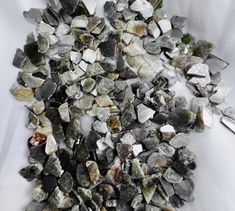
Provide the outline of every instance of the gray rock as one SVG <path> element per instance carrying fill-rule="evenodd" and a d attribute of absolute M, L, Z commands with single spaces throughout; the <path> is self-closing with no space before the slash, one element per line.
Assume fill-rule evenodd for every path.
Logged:
<path fill-rule="evenodd" d="M 56 208 L 62 208 L 65 197 L 63 192 L 57 187 L 55 189 L 50 196 L 48 200 L 51 205 Z"/>
<path fill-rule="evenodd" d="M 188 146 L 188 145 L 190 142 L 190 138 L 188 134 L 180 133 L 177 134 L 171 139 L 169 143 L 170 143 L 170 145 L 176 148 L 180 148 L 184 146 Z"/>
<path fill-rule="evenodd" d="M 61 177 L 61 175 L 62 175 L 64 171 L 63 171 L 59 158 L 54 155 L 50 155 L 45 165 L 44 170 L 45 173 L 53 175 L 57 177 Z"/>
<path fill-rule="evenodd" d="M 89 176 L 87 169 L 85 165 L 81 163 L 82 164 L 78 164 L 76 174 L 76 178 L 79 185 L 83 187 L 88 187 L 90 185 L 90 181 Z"/>
<path fill-rule="evenodd" d="M 102 95 L 106 95 L 111 92 L 114 88 L 114 82 L 112 80 L 102 77 L 100 81 L 98 83 L 96 88 L 98 93 Z"/>
<path fill-rule="evenodd" d="M 26 206 L 25 211 L 42 211 L 43 209 L 46 205 L 46 203 L 44 202 L 38 202 L 32 201 L 31 203 Z"/>
<path fill-rule="evenodd" d="M 187 18 L 185 17 L 178 16 L 174 16 L 171 18 L 171 22 L 174 28 L 182 29 L 186 24 L 187 20 Z"/>
<path fill-rule="evenodd" d="M 53 82 L 52 79 L 46 79 L 46 81 L 39 87 L 35 89 L 35 94 L 36 98 L 40 101 L 41 100 L 46 100 L 50 99 L 50 98 L 55 92 L 57 87 L 56 83 Z"/>
<path fill-rule="evenodd" d="M 175 191 L 175 192 L 179 197 L 185 201 L 190 202 L 193 200 L 193 196 L 192 196 L 194 189 L 194 184 L 192 180 L 191 179 L 187 179 L 182 182 L 178 184 L 173 184 Z"/>
<path fill-rule="evenodd" d="M 183 178 L 176 172 L 172 169 L 170 168 L 168 168 L 164 174 L 163 176 L 166 180 L 167 181 L 170 183 L 181 183 L 183 180 Z"/>
<path fill-rule="evenodd" d="M 214 55 L 210 54 L 208 58 L 207 59 L 206 63 L 209 67 L 210 71 L 212 74 L 216 74 L 216 73 L 220 72 L 228 67 L 229 63 L 221 59 Z"/>
<path fill-rule="evenodd" d="M 19 174 L 30 182 L 37 178 L 38 176 L 39 178 L 39 176 L 43 170 L 43 167 L 41 163 L 35 163 L 33 164 L 32 164 L 24 168 L 19 171 Z"/>
<path fill-rule="evenodd" d="M 41 202 L 45 200 L 45 198 L 46 200 L 48 196 L 48 192 L 47 194 L 43 189 L 41 184 L 34 186 L 32 192 L 32 199 L 37 202 Z"/>
<path fill-rule="evenodd" d="M 18 48 L 16 51 L 16 53 L 13 60 L 13 65 L 18 68 L 22 68 L 24 65 L 27 59 L 27 57 L 25 53 L 20 49 Z"/>
<path fill-rule="evenodd" d="M 73 178 L 69 172 L 65 172 L 62 176 L 58 181 L 59 186 L 60 184 L 61 189 L 68 193 L 70 193 L 72 191 L 74 183 Z"/>

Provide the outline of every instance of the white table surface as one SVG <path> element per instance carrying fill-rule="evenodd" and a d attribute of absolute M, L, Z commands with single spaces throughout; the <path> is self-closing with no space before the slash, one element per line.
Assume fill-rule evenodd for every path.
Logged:
<path fill-rule="evenodd" d="M 0 49 L 0 110 L 0 211 L 23 211 L 26 204 L 30 202 L 31 185 L 18 175 L 18 171 L 27 164 L 27 157 L 28 153 L 27 144 L 27 138 L 31 135 L 31 131 L 24 127 L 26 120 L 26 110 L 22 103 L 17 102 L 9 93 L 10 85 L 15 82 L 18 70 L 11 65 L 15 49 L 24 45 L 27 34 L 34 30 L 34 26 L 24 20 L 22 12 L 32 7 L 40 7 L 46 4 L 41 0 L 0 0 L 0 40 L 1 44 Z M 235 135 L 228 130 L 219 123 L 219 119 L 215 118 L 213 129 L 207 130 L 201 134 L 193 134 L 191 147 L 198 156 L 198 167 L 194 175 L 196 200 L 191 204 L 183 208 L 182 211 L 235 211 Z M 235 24 L 234 25 L 235 4 L 233 0 L 166 0 L 164 8 L 170 16 L 174 14 L 181 15 L 188 17 L 188 30 L 201 39 L 206 39 L 216 44 L 215 54 L 229 61 L 231 65 L 224 73 L 224 78 L 228 85 L 235 86 Z M 231 103 L 235 107 L 235 91 L 233 90 L 228 99 Z M 98 14 L 102 14 L 102 7 L 104 0 L 98 0 Z"/>

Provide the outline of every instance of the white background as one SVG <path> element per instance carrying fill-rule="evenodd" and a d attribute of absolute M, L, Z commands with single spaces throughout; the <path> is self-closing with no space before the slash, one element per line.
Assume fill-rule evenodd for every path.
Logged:
<path fill-rule="evenodd" d="M 27 130 L 24 126 L 26 121 L 26 110 L 22 104 L 15 101 L 13 97 L 9 94 L 10 85 L 15 82 L 18 70 L 11 65 L 16 48 L 24 45 L 27 34 L 34 30 L 34 26 L 24 20 L 22 12 L 32 7 L 41 7 L 43 5 L 43 0 L 0 0 L 0 104 L 0 210 L 5 211 L 23 211 L 25 206 L 30 200 L 31 185 L 18 175 L 18 171 L 27 164 L 27 138 L 31 135 L 31 131 Z M 198 157 L 198 167 L 195 173 L 194 178 L 196 185 L 195 195 L 197 199 L 192 204 L 188 205 L 181 210 L 186 211 L 235 211 L 235 136 L 220 124 L 216 117 L 214 127 L 202 134 L 193 134 L 191 147 L 196 153 Z M 174 14 L 180 15 L 188 17 L 188 30 L 201 39 L 206 39 L 216 44 L 215 54 L 230 62 L 230 66 L 224 73 L 224 78 L 228 85 L 235 86 L 235 49 L 235 2 L 231 0 L 166 0 L 164 8 L 170 16 Z M 235 106 L 235 91 L 233 90 L 229 98 L 232 105 Z M 98 14 L 102 14 L 102 10 L 103 0 L 98 0 Z"/>

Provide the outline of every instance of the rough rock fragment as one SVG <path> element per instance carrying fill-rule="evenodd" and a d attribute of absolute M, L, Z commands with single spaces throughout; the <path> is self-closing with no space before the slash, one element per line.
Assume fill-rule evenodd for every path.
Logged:
<path fill-rule="evenodd" d="M 13 61 L 13 65 L 18 68 L 22 68 L 24 65 L 27 59 L 27 56 L 26 55 L 22 50 L 18 48 L 16 51 Z"/>
<path fill-rule="evenodd" d="M 190 143 L 190 139 L 188 134 L 181 133 L 177 133 L 179 134 L 175 134 L 177 135 L 171 139 L 169 143 L 171 143 L 169 144 L 176 148 L 180 148 L 184 146 L 186 146 Z"/>
<path fill-rule="evenodd" d="M 148 25 L 148 29 L 150 34 L 156 39 L 160 36 L 160 32 L 161 33 L 159 28 L 154 20 L 152 20 Z"/>
<path fill-rule="evenodd" d="M 148 1 L 144 0 L 138 0 L 134 1 L 130 6 L 130 9 L 137 12 L 140 12 L 142 16 L 146 19 L 147 19 L 152 16 L 153 12 L 153 7 Z"/>
<path fill-rule="evenodd" d="M 127 26 L 127 32 L 134 34 L 140 37 L 147 35 L 147 24 L 145 22 L 141 21 L 128 21 Z"/>
<path fill-rule="evenodd" d="M 70 193 L 72 191 L 74 182 L 73 179 L 72 175 L 68 172 L 65 172 L 58 181 L 59 186 L 60 184 L 61 189 L 68 193 Z"/>
<path fill-rule="evenodd" d="M 78 2 L 78 0 L 73 0 L 69 1 L 65 0 L 60 0 L 61 4 L 65 11 L 69 14 L 73 14 L 75 11 L 78 5 L 79 0 Z"/>
<path fill-rule="evenodd" d="M 52 79 L 47 79 L 40 87 L 36 88 L 35 93 L 36 98 L 39 100 L 48 100 L 55 92 L 57 87 L 56 83 L 53 82 Z"/>
<path fill-rule="evenodd" d="M 55 176 L 57 177 L 61 177 L 61 176 L 63 173 L 64 172 L 62 168 L 59 160 L 58 157 L 54 156 L 55 155 L 50 155 L 44 168 L 44 170 L 45 172 Z"/>
<path fill-rule="evenodd" d="M 47 137 L 45 151 L 47 155 L 51 155 L 52 154 L 58 150 L 58 145 L 55 139 L 52 134 L 49 134 Z"/>
<path fill-rule="evenodd" d="M 160 129 L 161 134 L 162 132 L 162 136 L 163 140 L 169 141 L 175 134 L 175 130 L 174 127 L 170 126 L 172 125 L 166 124 L 168 125 L 162 126 Z"/>
<path fill-rule="evenodd" d="M 33 100 L 34 94 L 32 90 L 33 89 L 22 87 L 24 86 L 19 86 L 13 85 L 10 90 L 11 94 L 19 101 L 24 101 L 29 102 Z"/>
<path fill-rule="evenodd" d="M 141 104 L 137 106 L 137 112 L 138 120 L 140 123 L 144 123 L 145 122 L 151 118 L 153 118 L 153 116 L 155 113 L 155 111 L 148 107 L 143 104 Z"/>
<path fill-rule="evenodd" d="M 37 184 L 33 187 L 32 194 L 32 198 L 34 201 L 41 202 L 45 200 L 46 198 L 47 200 L 48 194 L 42 189 L 42 185 L 41 184 Z"/>
<path fill-rule="evenodd" d="M 153 153 L 148 157 L 147 164 L 150 169 L 160 167 L 166 167 L 168 163 L 168 162 L 167 158 L 163 155 L 162 155 L 159 153 L 153 152 L 155 153 Z"/>
<path fill-rule="evenodd" d="M 64 198 L 65 197 L 63 192 L 62 192 L 57 186 L 51 195 L 48 200 L 50 204 L 54 207 L 58 208 L 62 208 L 63 204 Z"/>
<path fill-rule="evenodd" d="M 60 105 L 58 109 L 60 116 L 61 119 L 66 122 L 70 122 L 69 107 L 67 102 L 65 103 Z"/>
<path fill-rule="evenodd" d="M 172 184 L 177 183 L 181 183 L 183 180 L 183 178 L 177 173 L 172 169 L 170 168 L 168 168 L 164 174 L 163 177 L 170 183 L 174 183 Z"/>
<path fill-rule="evenodd" d="M 87 169 L 89 174 L 90 180 L 91 182 L 95 184 L 99 181 L 100 177 L 100 173 L 97 163 L 93 161 L 87 161 L 86 164 Z"/>
<path fill-rule="evenodd" d="M 24 168 L 19 171 L 20 175 L 27 179 L 27 181 L 30 181 L 28 182 L 32 181 L 38 177 L 41 173 L 43 169 L 43 168 L 42 164 L 38 163 L 34 163 L 36 164 L 31 164 L 31 165 Z"/>
<path fill-rule="evenodd" d="M 156 189 L 156 185 L 153 185 L 155 186 L 144 188 L 142 188 L 142 192 L 147 203 L 148 204 L 149 204 L 154 194 Z"/>
<path fill-rule="evenodd" d="M 92 15 L 95 13 L 96 8 L 97 4 L 97 0 L 82 0 L 82 1 L 86 8 L 89 14 Z"/>
<path fill-rule="evenodd" d="M 158 20 L 158 24 L 162 32 L 165 33 L 172 29 L 172 27 L 171 22 L 167 19 L 163 19 L 159 21 Z"/>
<path fill-rule="evenodd" d="M 176 28 L 180 29 L 184 27 L 186 25 L 187 19 L 186 17 L 177 16 L 173 16 L 171 19 L 171 22 L 174 28 Z"/>
<path fill-rule="evenodd" d="M 46 205 L 46 204 L 42 202 L 38 202 L 32 201 L 31 203 L 26 206 L 25 211 L 39 211 L 43 210 L 43 209 Z"/>
<path fill-rule="evenodd" d="M 177 184 L 173 184 L 175 191 L 178 196 L 185 201 L 189 201 L 189 202 L 193 200 L 192 193 L 193 195 L 194 188 L 194 184 L 192 180 L 188 179 L 185 180 L 181 183 Z"/>
<path fill-rule="evenodd" d="M 84 50 L 82 59 L 90 63 L 94 63 L 96 60 L 96 54 L 97 56 L 96 51 L 89 49 L 85 49 L 87 50 Z"/>
<path fill-rule="evenodd" d="M 221 59 L 214 55 L 210 54 L 207 59 L 206 63 L 209 67 L 211 73 L 214 74 L 215 74 L 221 71 L 222 70 L 226 69 L 228 67 L 229 63 Z"/>

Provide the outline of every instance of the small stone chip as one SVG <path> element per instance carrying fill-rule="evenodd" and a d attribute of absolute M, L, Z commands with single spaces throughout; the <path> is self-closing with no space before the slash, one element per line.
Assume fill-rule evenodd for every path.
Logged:
<path fill-rule="evenodd" d="M 151 118 L 153 118 L 153 117 L 155 113 L 155 111 L 148 107 L 143 104 L 141 104 L 137 106 L 137 112 L 138 120 L 140 123 L 144 123 L 145 122 Z"/>

